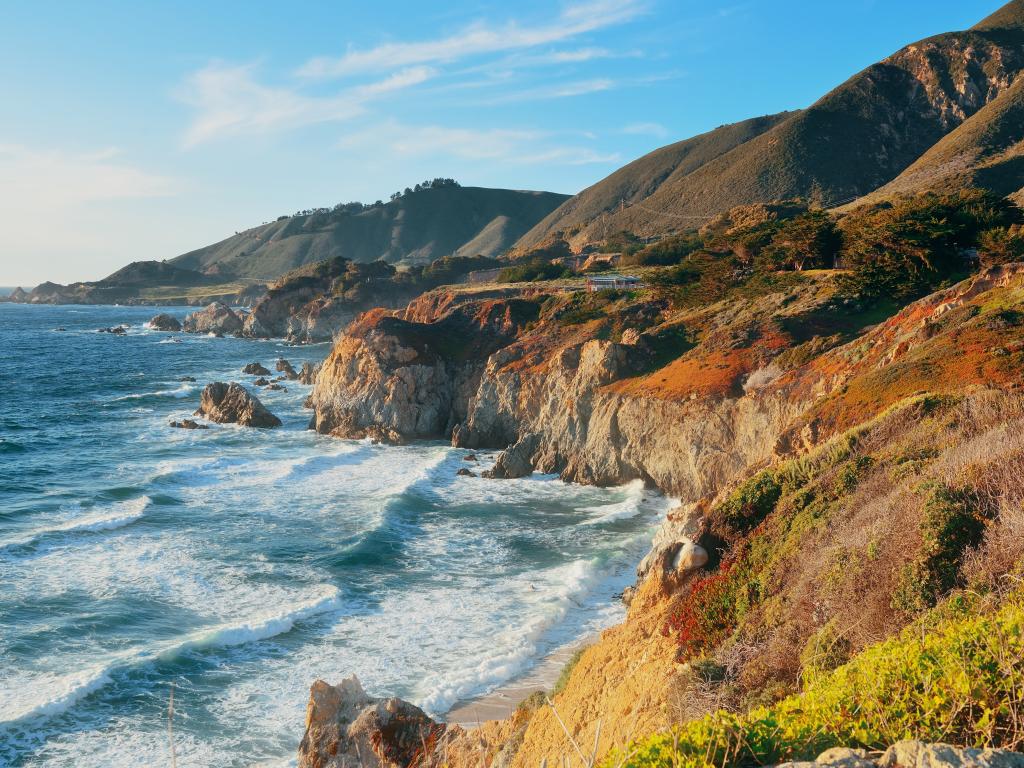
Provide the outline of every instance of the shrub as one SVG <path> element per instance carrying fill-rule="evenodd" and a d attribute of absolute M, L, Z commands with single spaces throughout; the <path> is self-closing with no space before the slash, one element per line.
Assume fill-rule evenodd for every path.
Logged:
<path fill-rule="evenodd" d="M 738 593 L 742 586 L 742 580 L 734 577 L 732 565 L 725 565 L 716 573 L 690 582 L 687 592 L 677 610 L 670 614 L 662 634 L 673 636 L 679 646 L 681 657 L 691 657 L 713 650 L 732 634 L 738 625 L 740 611 L 745 604 Z"/>
<path fill-rule="evenodd" d="M 782 494 L 782 486 L 776 475 L 770 471 L 764 471 L 754 476 L 733 493 L 716 511 L 716 517 L 729 528 L 740 533 L 748 531 L 757 525 L 771 513 Z"/>
<path fill-rule="evenodd" d="M 794 760 L 811 760 L 826 749 L 841 746 L 881 749 L 904 738 L 987 747 L 1018 748 L 1024 740 L 1024 610 L 1017 596 L 996 612 L 971 611 L 977 607 L 960 598 L 900 634 L 897 638 L 872 646 L 835 671 L 810 680 L 801 694 L 793 695 L 773 706 L 756 708 L 743 715 L 722 711 L 635 742 L 605 759 L 605 766 L 619 768 L 708 768 L 727 765 L 768 765 Z"/>
<path fill-rule="evenodd" d="M 573 671 L 589 646 L 585 646 L 577 650 L 573 655 L 566 663 L 559 675 L 552 690 L 552 696 L 556 695 L 562 692 L 566 687 Z"/>
<path fill-rule="evenodd" d="M 1006 263 L 1024 261 L 1024 232 L 1019 225 L 1014 225 L 1008 228 L 1004 227 L 989 229 L 981 233 L 979 240 L 979 255 L 982 265 L 986 267 Z"/>
<path fill-rule="evenodd" d="M 686 257 L 702 248 L 704 244 L 702 239 L 697 232 L 688 232 L 683 234 L 672 236 L 652 244 L 633 254 L 624 255 L 620 263 L 625 266 L 671 266 L 679 263 Z"/>
<path fill-rule="evenodd" d="M 781 223 L 772 237 L 770 244 L 763 249 L 763 259 L 771 267 L 777 269 L 787 269 L 799 271 L 816 268 L 831 268 L 839 251 L 842 240 L 833 220 L 828 213 L 819 210 L 805 213 Z"/>
<path fill-rule="evenodd" d="M 505 268 L 499 274 L 499 282 L 528 282 L 550 280 L 571 276 L 570 270 L 560 264 L 537 258 L 526 263 Z"/>

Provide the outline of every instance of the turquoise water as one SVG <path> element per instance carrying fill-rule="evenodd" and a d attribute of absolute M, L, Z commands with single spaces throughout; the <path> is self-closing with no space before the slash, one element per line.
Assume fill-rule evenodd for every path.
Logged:
<path fill-rule="evenodd" d="M 104 766 L 169 764 L 166 710 L 171 683 L 175 689 L 175 743 L 178 766 L 288 765 L 301 738 L 308 687 L 318 677 L 334 682 L 356 672 L 370 693 L 399 695 L 440 716 L 456 702 L 511 680 L 553 649 L 619 619 L 622 609 L 612 596 L 626 585 L 667 502 L 636 485 L 606 490 L 568 485 L 548 476 L 501 482 L 455 476 L 466 452 L 438 444 L 386 447 L 319 436 L 305 429 L 310 414 L 301 407 L 309 388 L 287 381 L 288 392 L 260 392 L 261 399 L 285 424 L 270 431 L 215 425 L 208 432 L 171 429 L 166 423 L 195 411 L 203 383 L 214 380 L 252 381 L 239 371 L 254 359 L 271 368 L 280 355 L 299 366 L 327 355 L 327 346 L 287 347 L 283 343 L 156 333 L 144 327 L 153 308 L 0 306 L 0 765 Z M 129 334 L 120 338 L 95 329 L 129 323 Z"/>

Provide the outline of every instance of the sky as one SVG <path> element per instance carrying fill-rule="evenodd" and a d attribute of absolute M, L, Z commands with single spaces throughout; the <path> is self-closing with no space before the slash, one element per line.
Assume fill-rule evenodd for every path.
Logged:
<path fill-rule="evenodd" d="M 169 258 L 296 210 L 356 200 L 371 202 L 424 179 L 445 175 L 468 185 L 575 193 L 652 149 L 738 120 L 808 105 L 859 70 L 922 37 L 970 26 L 1003 4 L 998 0 L 585 0 L 502 2 L 235 2 L 35 2 L 0 0 L 0 286 L 99 279 L 131 261 Z"/>

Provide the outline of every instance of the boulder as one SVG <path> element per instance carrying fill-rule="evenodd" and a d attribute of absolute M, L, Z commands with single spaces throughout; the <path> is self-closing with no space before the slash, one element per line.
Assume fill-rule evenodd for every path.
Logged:
<path fill-rule="evenodd" d="M 102 328 L 98 329 L 98 333 L 107 333 L 115 335 L 124 335 L 127 333 L 127 329 L 123 326 L 118 326 Z"/>
<path fill-rule="evenodd" d="M 1024 754 L 998 749 L 961 748 L 945 744 L 937 744 L 911 740 L 905 740 L 890 746 L 878 761 L 879 768 L 1024 768 Z"/>
<path fill-rule="evenodd" d="M 530 475 L 534 471 L 533 457 L 540 443 L 541 437 L 539 433 L 532 433 L 522 437 L 499 455 L 492 470 L 486 471 L 483 476 L 499 479 L 511 479 L 524 477 Z"/>
<path fill-rule="evenodd" d="M 243 321 L 231 308 L 220 302 L 215 302 L 202 309 L 187 315 L 182 325 L 182 331 L 192 333 L 234 334 L 242 331 Z"/>
<path fill-rule="evenodd" d="M 320 369 L 320 365 L 318 364 L 314 366 L 311 362 L 304 362 L 298 377 L 300 383 L 307 385 L 312 385 L 315 381 L 316 376 Z"/>
<path fill-rule="evenodd" d="M 188 383 L 192 383 L 196 382 L 196 378 L 191 376 L 183 376 L 178 379 L 179 382 Z"/>
<path fill-rule="evenodd" d="M 286 387 L 280 384 L 276 383 L 271 383 L 267 385 L 266 389 L 270 391 L 287 391 Z"/>
<path fill-rule="evenodd" d="M 209 425 L 202 424 L 190 419 L 185 419 L 181 421 L 171 421 L 169 424 L 170 427 L 190 430 L 202 430 L 209 429 Z"/>
<path fill-rule="evenodd" d="M 478 460 L 476 455 L 474 454 L 467 454 L 467 455 L 463 457 L 463 461 L 470 462 L 477 462 Z"/>
<path fill-rule="evenodd" d="M 299 374 L 295 370 L 288 360 L 281 358 L 277 362 L 275 367 L 277 372 L 283 373 L 288 380 L 295 380 L 299 378 Z"/>
<path fill-rule="evenodd" d="M 172 332 L 181 332 L 182 326 L 178 319 L 167 313 L 162 313 L 153 317 L 148 324 L 151 329 L 159 331 Z"/>
<path fill-rule="evenodd" d="M 270 371 L 258 362 L 253 362 L 248 364 L 243 368 L 242 372 L 248 375 L 267 376 L 272 375 Z"/>
<path fill-rule="evenodd" d="M 268 386 L 270 383 L 270 381 L 264 377 L 260 377 L 253 382 L 255 386 L 264 387 Z"/>
<path fill-rule="evenodd" d="M 281 426 L 281 421 L 263 406 L 261 401 L 237 383 L 214 382 L 207 385 L 202 392 L 200 406 L 195 415 L 204 417 L 218 423 L 237 423 L 244 426 L 263 428 L 271 428 Z"/>
<path fill-rule="evenodd" d="M 420 708 L 396 698 L 376 699 L 368 696 L 354 675 L 334 687 L 319 679 L 312 685 L 306 718 L 306 730 L 299 747 L 297 768 L 339 768 L 357 766 L 364 768 L 405 768 L 419 763 L 431 754 L 446 732 L 447 726 L 433 722 Z"/>
<path fill-rule="evenodd" d="M 461 468 L 456 472 L 457 476 L 476 477 L 476 474 L 470 470 L 465 468 Z"/>

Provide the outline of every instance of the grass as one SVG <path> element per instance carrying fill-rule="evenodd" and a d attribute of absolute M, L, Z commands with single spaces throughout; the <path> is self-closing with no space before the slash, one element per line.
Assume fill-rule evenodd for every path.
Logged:
<path fill-rule="evenodd" d="M 880 749 L 906 737 L 983 747 L 1018 748 L 1024 741 L 1024 605 L 1019 594 L 1011 597 L 1003 607 L 985 611 L 976 598 L 956 597 L 891 640 L 872 646 L 835 671 L 810 676 L 803 692 L 789 697 L 770 707 L 757 707 L 743 715 L 720 711 L 667 732 L 644 738 L 608 758 L 604 765 L 616 768 L 705 768 L 732 765 L 767 765 L 793 760 L 810 760 L 828 748 L 842 746 Z"/>

